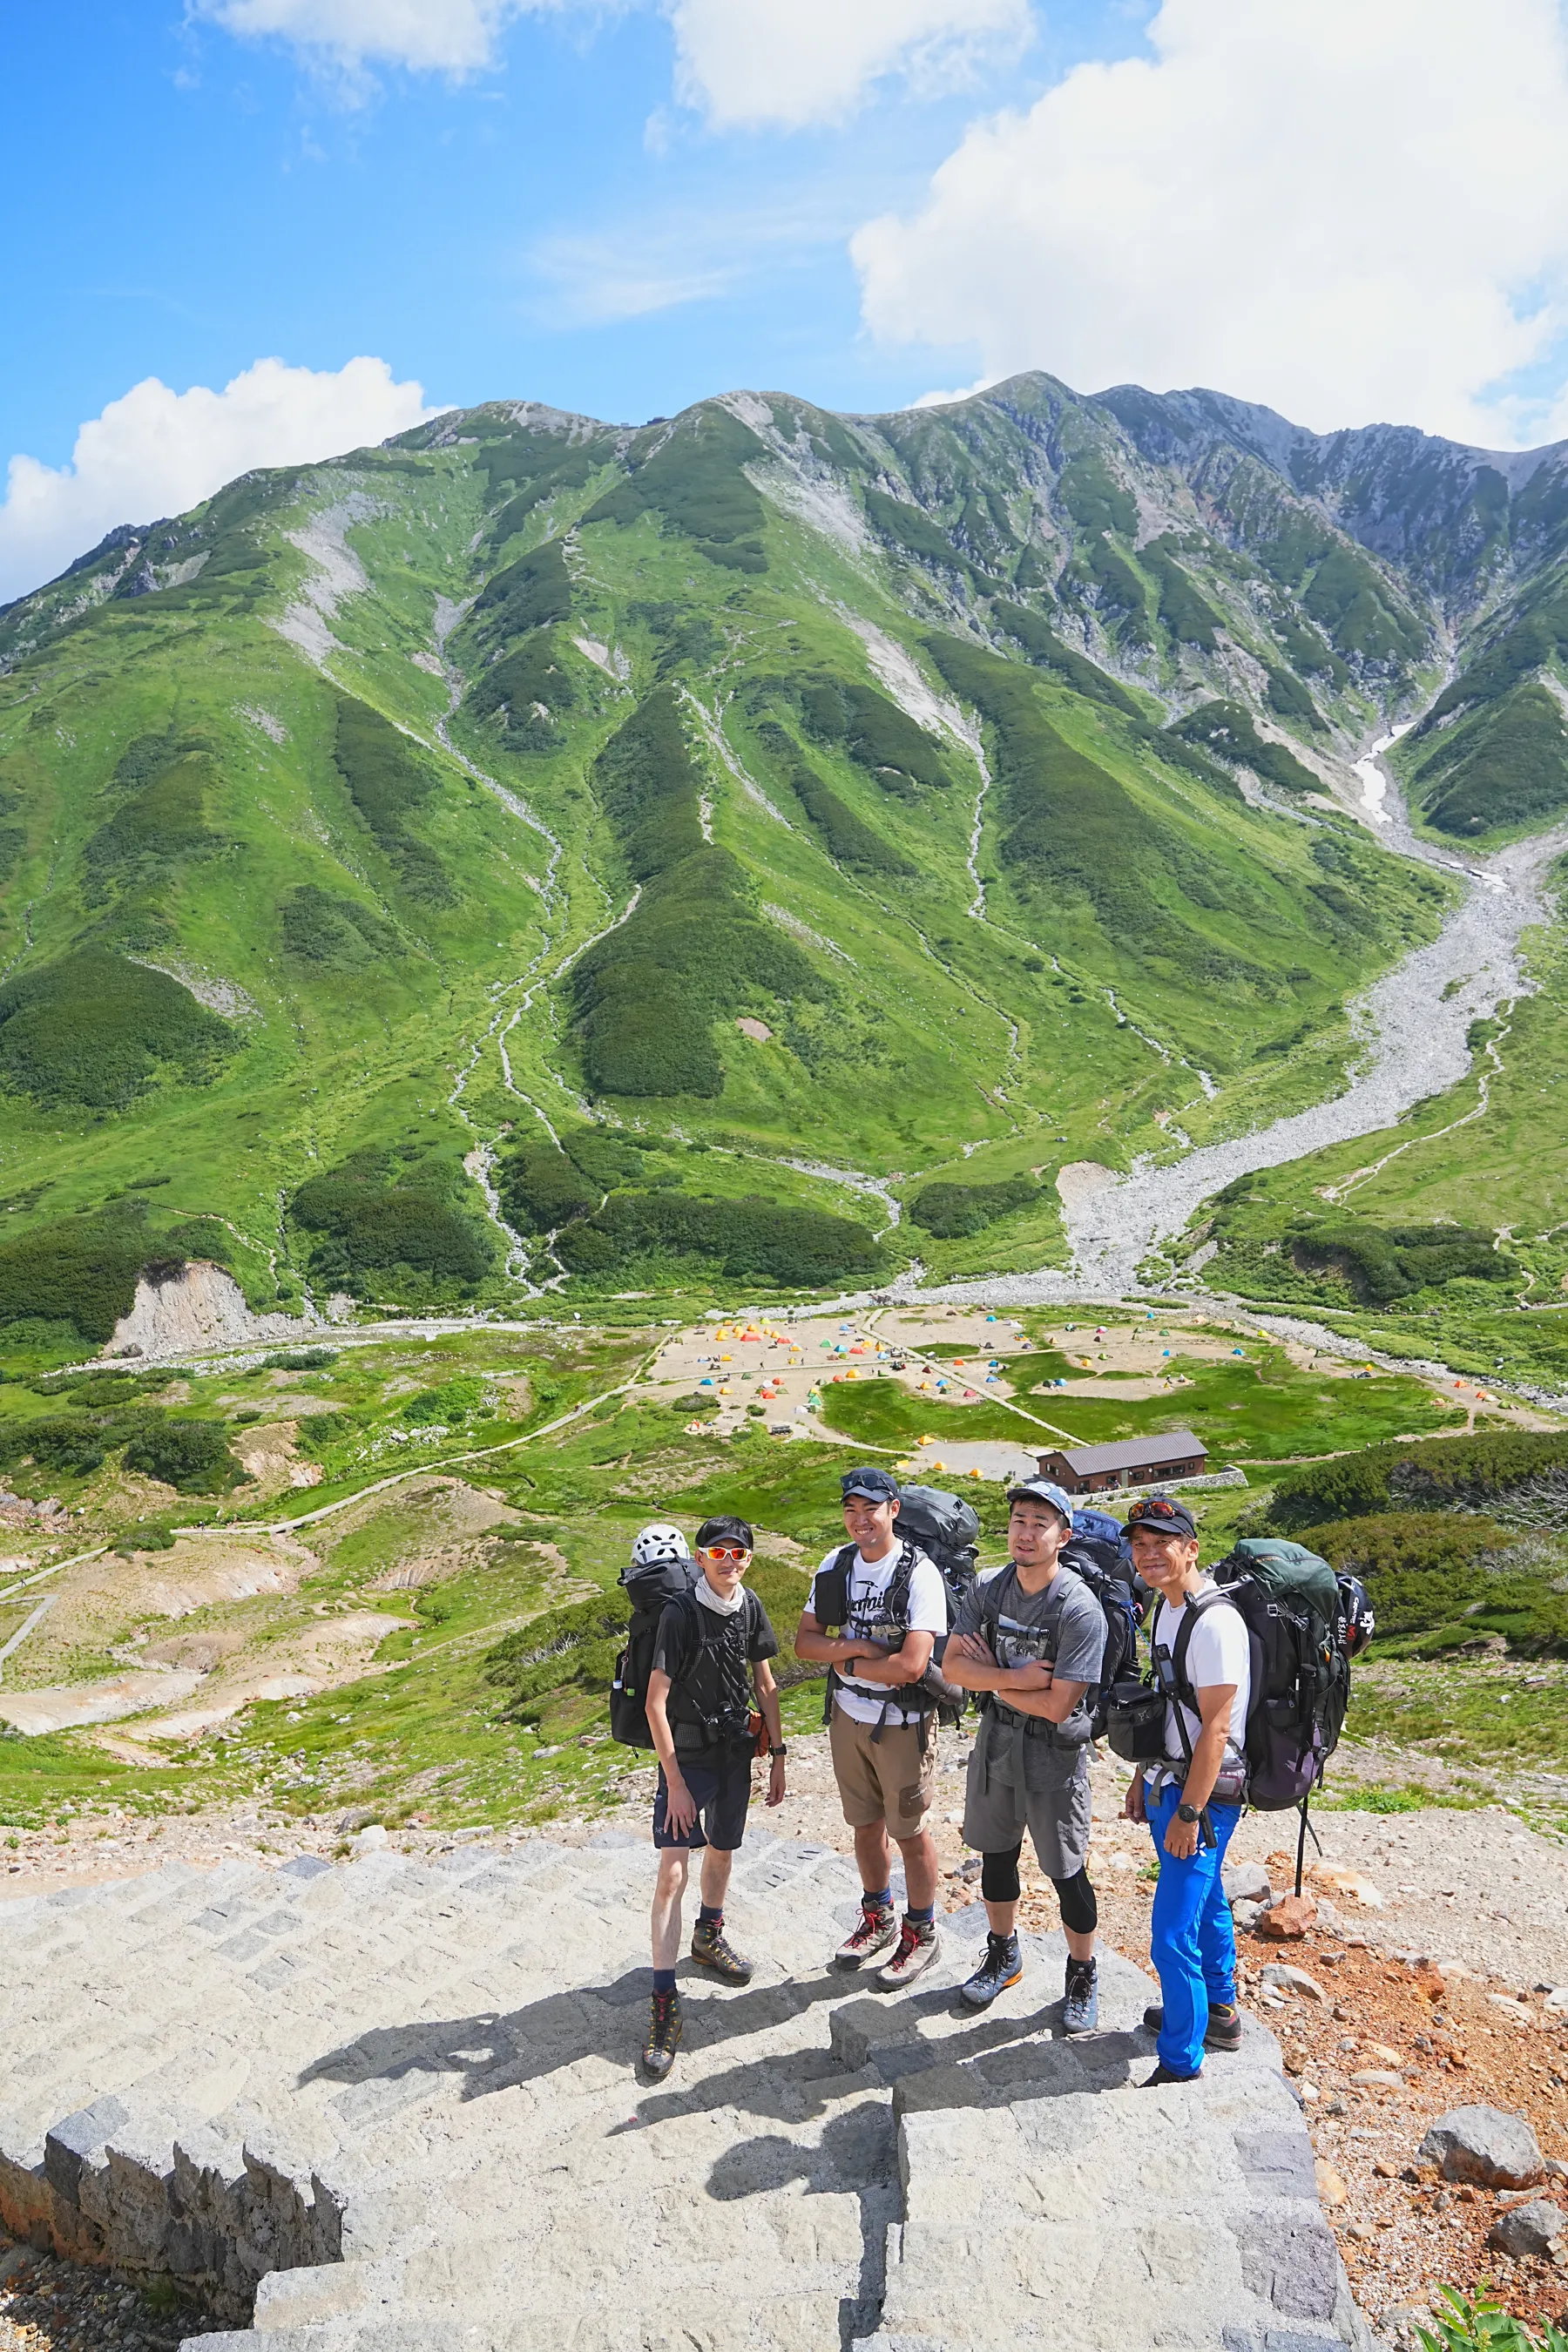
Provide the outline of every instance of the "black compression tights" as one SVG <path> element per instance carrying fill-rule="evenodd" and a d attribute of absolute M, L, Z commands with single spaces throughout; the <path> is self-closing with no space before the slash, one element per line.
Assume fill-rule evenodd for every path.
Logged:
<path fill-rule="evenodd" d="M 1064 1927 L 1076 1933 L 1091 1934 L 1098 1926 L 1098 1909 L 1095 1893 L 1084 1867 L 1071 1877 L 1053 1879 Z M 981 1887 L 984 1901 L 1003 1904 L 1017 1902 L 1020 1895 L 1019 1864 L 1022 1839 L 1013 1848 L 984 1854 Z"/>

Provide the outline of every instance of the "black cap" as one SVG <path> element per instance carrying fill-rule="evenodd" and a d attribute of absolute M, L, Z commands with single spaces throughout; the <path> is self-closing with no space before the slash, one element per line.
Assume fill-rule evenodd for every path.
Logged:
<path fill-rule="evenodd" d="M 879 1467 L 868 1465 L 858 1467 L 841 1475 L 841 1498 L 846 1501 L 852 1496 L 860 1496 L 876 1503 L 899 1500 L 900 1490 L 897 1481 L 891 1475 Z"/>
<path fill-rule="evenodd" d="M 742 1545 L 749 1551 L 755 1550 L 754 1532 L 751 1525 L 737 1516 L 722 1515 L 706 1519 L 697 1531 L 696 1543 L 699 1549 L 719 1542 Z"/>
<path fill-rule="evenodd" d="M 1130 1537 L 1142 1525 L 1154 1532 L 1196 1539 L 1197 1528 L 1191 1511 L 1185 1504 L 1170 1496 L 1156 1494 L 1140 1497 L 1133 1502 L 1128 1512 L 1127 1529 Z"/>

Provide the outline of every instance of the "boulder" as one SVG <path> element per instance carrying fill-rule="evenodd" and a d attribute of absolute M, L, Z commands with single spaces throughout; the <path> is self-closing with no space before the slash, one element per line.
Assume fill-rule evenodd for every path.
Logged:
<path fill-rule="evenodd" d="M 1273 1892 L 1268 1871 L 1262 1864 L 1238 1862 L 1226 1865 L 1222 1873 L 1222 1887 L 1226 1901 L 1233 1906 L 1243 1900 L 1267 1905 L 1271 1901 Z"/>
<path fill-rule="evenodd" d="M 1562 2210 L 1548 2200 L 1537 2200 L 1508 2209 L 1496 2221 L 1489 2234 L 1488 2242 L 1516 2257 L 1524 2258 L 1550 2253 L 1564 2228 L 1565 2218 Z"/>
<path fill-rule="evenodd" d="M 1426 2132 L 1416 2152 L 1416 2160 L 1436 2163 L 1447 2179 L 1472 2182 L 1492 2188 L 1518 2188 L 1532 2185 L 1545 2177 L 1545 2163 L 1532 2127 L 1522 2116 L 1481 2104 L 1457 2108 L 1439 2117 Z"/>
<path fill-rule="evenodd" d="M 1261 1979 L 1264 1984 L 1282 1990 L 1291 1990 L 1318 2002 L 1325 2002 L 1328 1997 L 1321 1984 L 1305 1970 L 1284 1963 L 1269 1963 L 1261 1970 Z"/>
<path fill-rule="evenodd" d="M 1289 1940 L 1301 1938 L 1316 1921 L 1317 1908 L 1314 1900 L 1310 1896 L 1289 1895 L 1281 1897 L 1268 1907 L 1257 1922 L 1256 1932 L 1260 1936 L 1272 1940 Z"/>

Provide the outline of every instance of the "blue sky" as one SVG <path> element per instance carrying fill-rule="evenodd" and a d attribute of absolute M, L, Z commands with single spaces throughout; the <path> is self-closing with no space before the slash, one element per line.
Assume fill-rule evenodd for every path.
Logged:
<path fill-rule="evenodd" d="M 1568 67 L 1560 0 L 1492 0 L 1484 42 L 1470 0 L 63 0 L 10 16 L 0 112 L 0 186 L 5 201 L 9 364 L 0 371 L 0 458 L 14 461 L 0 525 L 0 597 L 35 583 L 107 527 L 205 496 L 213 469 L 330 454 L 316 439 L 378 437 L 427 405 L 523 395 L 635 420 L 740 383 L 786 388 L 839 408 L 879 409 L 1037 365 L 1077 384 L 1213 383 L 1322 428 L 1384 417 L 1501 444 L 1568 432 L 1563 321 L 1568 288 Z M 243 389 L 257 362 L 276 358 L 289 372 Z M 337 382 L 356 357 L 384 366 Z"/>

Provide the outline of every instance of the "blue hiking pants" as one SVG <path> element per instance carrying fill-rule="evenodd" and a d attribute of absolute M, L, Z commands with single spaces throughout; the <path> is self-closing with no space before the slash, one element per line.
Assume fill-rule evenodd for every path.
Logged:
<path fill-rule="evenodd" d="M 1200 1842 L 1193 1856 L 1179 1860 L 1164 1850 L 1164 1832 L 1183 1798 L 1181 1787 L 1171 1781 L 1155 1796 L 1148 1794 L 1148 1819 L 1160 1871 L 1151 1917 L 1152 1957 L 1163 1988 L 1163 2022 L 1157 2044 L 1160 2063 L 1172 2074 L 1187 2079 L 1200 2073 L 1209 2006 L 1235 2004 L 1236 1947 L 1231 1916 L 1220 1875 L 1227 1845 L 1241 1815 L 1238 1805 L 1213 1803 L 1207 1808 L 1216 1843 L 1209 1850 Z"/>

